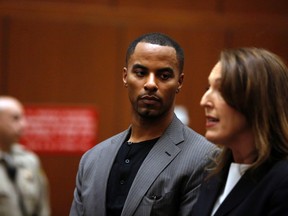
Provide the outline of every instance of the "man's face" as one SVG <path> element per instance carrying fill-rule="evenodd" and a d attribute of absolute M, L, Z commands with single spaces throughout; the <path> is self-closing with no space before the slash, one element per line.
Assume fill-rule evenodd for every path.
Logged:
<path fill-rule="evenodd" d="M 18 141 L 23 132 L 24 129 L 26 125 L 26 121 L 23 114 L 23 110 L 21 106 L 17 103 L 11 102 L 7 107 L 2 109 L 0 112 L 0 139 L 2 144 L 7 144 L 9 145 L 14 143 Z"/>
<path fill-rule="evenodd" d="M 180 75 L 175 49 L 172 47 L 140 42 L 137 45 L 134 52 L 129 59 L 127 67 L 124 68 L 123 79 L 124 84 L 126 84 L 130 101 L 133 108 L 133 112 L 144 118 L 151 118 L 153 119 L 161 116 L 173 111 L 174 107 L 175 94 L 181 88 L 184 76 L 183 72 Z"/>

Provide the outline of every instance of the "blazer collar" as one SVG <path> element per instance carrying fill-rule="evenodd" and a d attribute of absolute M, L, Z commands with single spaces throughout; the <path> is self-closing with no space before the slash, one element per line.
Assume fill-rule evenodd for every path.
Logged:
<path fill-rule="evenodd" d="M 247 196 L 250 192 L 257 184 L 263 177 L 271 167 L 273 165 L 270 163 L 264 163 L 252 176 L 250 172 L 246 172 L 221 204 L 213 216 L 221 216 L 226 215 L 233 209 L 239 205 Z M 217 175 L 212 177 L 205 183 L 198 201 L 200 206 L 206 206 L 206 208 L 201 209 L 201 215 L 211 215 L 212 210 L 214 206 L 216 200 L 223 190 L 225 185 L 229 169 L 230 164 L 224 168 L 222 172 Z"/>
<path fill-rule="evenodd" d="M 225 186 L 226 181 L 229 169 L 229 165 L 224 168 L 223 171 L 207 180 L 207 182 L 203 184 L 203 188 L 201 189 L 201 193 L 197 204 L 198 208 L 204 206 L 205 208 L 198 209 L 199 213 L 201 212 L 201 215 L 211 215 L 214 206 L 217 199 L 223 190 Z M 246 173 L 243 176 L 228 195 L 223 202 L 219 207 L 213 216 L 222 216 L 228 213 L 234 208 L 240 204 L 247 195 L 253 189 L 257 183 L 257 180 L 262 173 L 258 173 L 258 177 L 252 178 L 250 174 Z"/>
<path fill-rule="evenodd" d="M 200 194 L 200 195 L 196 204 L 196 210 L 194 210 L 193 214 L 206 216 L 211 215 L 214 205 L 215 202 L 222 190 L 225 185 L 225 180 L 228 173 L 228 169 L 224 168 L 222 172 L 214 176 L 210 177 L 206 180 L 204 182 L 201 187 Z M 205 206 L 205 208 L 202 207 Z"/>
<path fill-rule="evenodd" d="M 250 192 L 256 185 L 257 184 L 256 180 L 252 180 L 250 175 L 245 174 L 244 175 L 239 181 L 228 195 L 223 202 L 219 207 L 215 214 L 215 216 L 225 215 L 240 204 L 247 196 Z"/>
<path fill-rule="evenodd" d="M 228 195 L 221 205 L 219 207 L 215 214 L 215 216 L 225 215 L 229 212 L 234 208 L 238 206 L 256 186 L 264 177 L 275 164 L 275 162 L 268 161 L 256 169 L 253 173 L 249 172 L 249 171 L 244 174 L 239 181 Z"/>
<path fill-rule="evenodd" d="M 99 158 L 100 158 L 104 155 L 105 155 L 105 159 L 101 159 L 105 161 L 106 162 L 99 163 L 99 162 L 96 157 L 96 159 L 90 162 L 93 163 L 89 166 L 94 167 L 94 169 L 98 171 L 94 173 L 94 178 L 93 176 L 94 182 L 98 182 L 95 185 L 94 193 L 95 203 L 95 212 L 97 208 L 100 215 L 101 213 L 99 212 L 106 212 L 106 192 L 107 184 L 111 168 L 118 151 L 125 139 L 129 132 L 129 129 L 128 129 L 119 134 L 112 138 L 110 142 L 106 143 L 100 147 L 101 146 L 96 146 L 99 147 Z M 101 194 L 104 196 L 99 196 L 99 194 Z"/>
<path fill-rule="evenodd" d="M 125 203 L 123 208 L 122 215 L 132 215 L 135 211 L 143 198 L 157 177 L 169 164 L 179 153 L 182 150 L 176 145 L 180 142 L 184 140 L 183 129 L 183 125 L 180 121 L 175 115 L 174 118 L 162 137 L 160 137 L 156 144 L 153 147 L 145 159 L 138 172 L 132 184 Z"/>

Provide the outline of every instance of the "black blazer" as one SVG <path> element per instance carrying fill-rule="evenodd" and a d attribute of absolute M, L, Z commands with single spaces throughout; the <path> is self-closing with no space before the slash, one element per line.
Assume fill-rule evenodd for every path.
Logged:
<path fill-rule="evenodd" d="M 259 169 L 252 176 L 249 172 L 245 173 L 226 198 L 215 213 L 214 216 L 262 216 L 267 215 L 272 216 L 288 216 L 288 160 L 284 160 L 273 164 L 266 164 Z M 192 216 L 210 216 L 212 212 L 215 202 L 222 191 L 225 184 L 229 168 L 228 166 L 218 175 L 212 177 L 203 183 L 200 190 L 200 194 L 197 202 L 192 211 Z"/>

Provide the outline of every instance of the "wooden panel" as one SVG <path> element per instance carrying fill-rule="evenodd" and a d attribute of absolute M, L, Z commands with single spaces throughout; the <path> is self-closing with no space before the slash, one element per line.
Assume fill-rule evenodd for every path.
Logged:
<path fill-rule="evenodd" d="M 69 213 L 73 198 L 73 192 L 75 187 L 76 177 L 77 172 L 80 159 L 80 156 L 76 156 L 50 155 L 40 155 L 40 159 L 42 163 L 43 168 L 47 176 L 49 181 L 50 191 L 50 198 L 52 209 L 52 216 L 70 215 Z"/>
<path fill-rule="evenodd" d="M 231 33 L 231 46 L 233 47 L 246 46 L 250 46 L 264 48 L 269 50 L 275 53 L 280 56 L 288 63 L 288 30 L 287 28 L 279 29 L 270 29 L 272 28 L 260 29 L 255 28 L 253 29 L 248 29 L 239 31 L 235 30 Z"/>
<path fill-rule="evenodd" d="M 133 7 L 149 8 L 158 9 L 176 9 L 197 10 L 201 10 L 214 11 L 216 10 L 218 6 L 217 4 L 217 0 L 208 0 L 204 1 L 190 0 L 176 0 L 178 1 L 172 0 L 166 0 L 165 2 L 161 1 L 149 0 L 143 0 L 139 1 L 131 0 L 114 0 L 116 1 L 118 6 Z M 167 14 L 168 17 L 174 15 L 172 14 Z"/>
<path fill-rule="evenodd" d="M 85 4 L 90 3 L 102 5 L 109 5 L 113 4 L 113 1 L 115 0 L 37 0 L 37 2 L 45 2 L 52 3 L 50 2 L 54 3 L 52 2 L 61 3 L 78 3 Z M 21 3 L 25 2 L 23 3 L 35 2 L 35 0 L 8 0 L 11 2 Z"/>
<path fill-rule="evenodd" d="M 53 22 L 45 20 L 38 20 L 12 19 L 10 28 L 8 70 L 8 80 L 7 78 L 8 93 L 17 97 L 24 103 L 58 104 L 75 105 L 96 105 L 100 113 L 99 141 L 112 135 L 116 130 L 114 124 L 115 119 L 118 114 L 115 110 L 120 104 L 122 100 L 117 101 L 117 86 L 121 77 L 116 68 L 118 43 L 117 34 L 117 29 L 110 26 L 93 25 L 85 23 Z M 53 215 L 68 215 L 72 199 L 76 173 L 80 157 L 44 155 L 41 158 L 51 186 L 51 198 Z"/>
<path fill-rule="evenodd" d="M 242 1 L 236 0 L 222 0 L 223 2 L 223 11 L 230 13 L 237 12 L 244 12 L 264 13 L 278 13 L 287 14 L 288 12 L 288 1 L 286 0 L 252 0 L 254 1 L 248 0 L 240 0 Z"/>
<path fill-rule="evenodd" d="M 205 120 L 204 109 L 200 105 L 200 100 L 206 89 L 208 84 L 207 78 L 212 68 L 218 60 L 219 53 L 222 48 L 225 47 L 225 31 L 195 29 L 191 28 L 190 30 L 179 32 L 176 37 L 182 37 L 180 41 L 185 49 L 185 54 L 186 58 L 185 63 L 185 79 L 183 88 L 178 96 L 177 103 L 185 106 L 188 108 L 190 119 L 190 126 L 196 131 L 204 135 L 205 129 Z"/>
<path fill-rule="evenodd" d="M 32 20 L 26 21 L 13 19 L 11 23 L 10 51 L 9 56 L 9 72 L 8 87 L 9 93 L 14 95 L 27 103 L 53 103 L 76 104 L 89 104 L 97 106 L 100 112 L 100 139 L 104 138 L 103 129 L 112 133 L 114 129 L 112 124 L 114 117 L 113 107 L 115 107 L 114 100 L 110 100 L 115 97 L 118 79 L 114 62 L 117 58 L 117 29 L 107 26 L 98 26 L 82 23 L 70 23 L 38 21 Z"/>
<path fill-rule="evenodd" d="M 9 41 L 8 40 L 8 36 L 9 24 L 6 17 L 1 17 L 0 26 L 0 94 L 5 94 L 7 90 L 6 82 L 7 76 L 7 63 L 8 45 Z"/>

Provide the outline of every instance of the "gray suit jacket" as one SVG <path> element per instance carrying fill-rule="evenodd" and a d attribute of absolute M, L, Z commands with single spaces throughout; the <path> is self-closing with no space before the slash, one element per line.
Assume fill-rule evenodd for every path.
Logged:
<path fill-rule="evenodd" d="M 198 193 L 199 185 L 201 181 L 204 168 L 210 158 L 209 155 L 217 148 L 203 137 L 186 126 L 174 115 L 173 121 L 150 151 L 140 168 L 130 189 L 122 212 L 122 216 L 138 216 L 159 215 L 163 216 L 188 215 L 196 201 Z M 80 215 L 91 216 L 106 216 L 106 190 L 109 174 L 116 155 L 121 145 L 129 133 L 129 129 L 100 143 L 84 154 L 80 162 L 76 182 L 76 187 L 74 193 L 74 198 L 70 212 L 70 216 L 76 216 Z"/>

